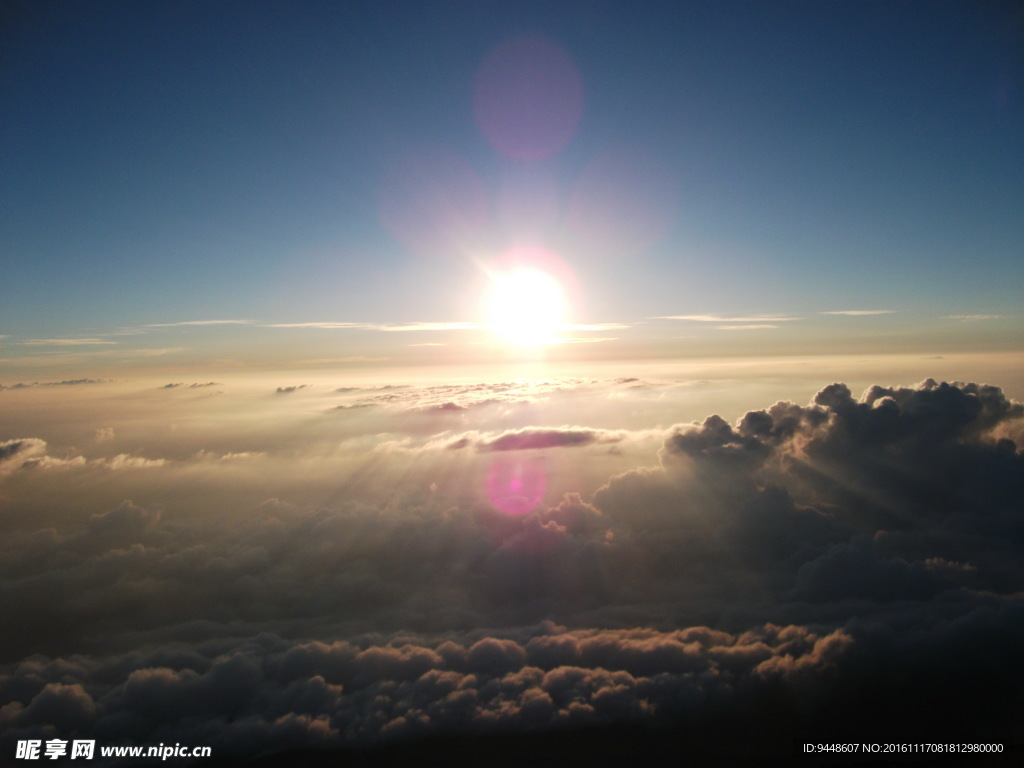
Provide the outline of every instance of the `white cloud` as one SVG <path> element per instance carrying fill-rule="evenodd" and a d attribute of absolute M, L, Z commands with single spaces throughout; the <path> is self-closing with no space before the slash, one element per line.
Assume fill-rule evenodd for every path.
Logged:
<path fill-rule="evenodd" d="M 184 351 L 188 348 L 182 347 L 164 347 L 162 348 L 143 348 L 120 351 L 118 354 L 130 357 L 152 357 L 161 356 L 179 353 Z"/>
<path fill-rule="evenodd" d="M 833 315 L 860 316 L 881 315 L 888 314 L 892 314 L 896 312 L 895 310 L 840 310 L 838 311 L 829 311 L 821 312 L 818 314 Z"/>
<path fill-rule="evenodd" d="M 147 324 L 145 328 L 177 327 L 182 326 L 198 326 L 221 325 L 246 325 L 251 324 L 255 321 L 249 320 L 226 319 L 228 320 L 202 320 Z"/>
<path fill-rule="evenodd" d="M 802 318 L 790 316 L 767 315 L 728 317 L 724 317 L 713 315 L 676 315 L 674 316 L 660 316 L 652 319 L 679 320 L 713 323 L 754 323 L 771 322 L 769 323 L 796 321 Z"/>
<path fill-rule="evenodd" d="M 485 327 L 469 322 L 421 322 L 419 323 L 410 323 L 391 325 L 385 325 L 367 326 L 377 330 L 387 332 L 409 332 L 432 331 L 457 330 L 475 330 Z"/>
<path fill-rule="evenodd" d="M 387 357 L 373 357 L 360 355 L 358 356 L 353 356 L 329 358 L 313 358 L 297 361 L 295 365 L 318 365 L 337 364 L 360 363 L 368 363 L 383 362 L 390 359 Z"/>
<path fill-rule="evenodd" d="M 309 328 L 332 329 L 363 329 L 372 328 L 373 326 L 364 323 L 346 322 L 329 322 L 276 323 L 266 324 L 263 327 L 284 328 Z"/>
<path fill-rule="evenodd" d="M 605 323 L 601 324 L 566 324 L 561 326 L 559 330 L 578 331 L 595 331 L 618 330 L 628 328 L 631 326 L 623 323 Z"/>
<path fill-rule="evenodd" d="M 75 339 L 58 338 L 54 339 L 38 339 L 28 340 L 20 343 L 26 346 L 79 346 L 102 345 L 114 345 L 118 342 L 97 338 L 83 338 Z"/>
<path fill-rule="evenodd" d="M 286 328 L 350 329 L 372 330 L 386 332 L 410 332 L 433 331 L 466 330 L 475 330 L 485 327 L 469 322 L 419 322 L 395 324 L 381 324 L 350 322 L 307 322 L 303 323 L 285 323 L 267 324 L 263 327 Z"/>

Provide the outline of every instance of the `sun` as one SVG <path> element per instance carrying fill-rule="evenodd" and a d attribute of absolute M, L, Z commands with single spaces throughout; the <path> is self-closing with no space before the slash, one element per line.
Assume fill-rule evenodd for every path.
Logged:
<path fill-rule="evenodd" d="M 489 325 L 496 335 L 510 345 L 521 347 L 535 347 L 557 342 L 559 332 L 565 323 L 566 309 L 566 299 L 562 287 L 554 277 L 535 267 L 517 267 L 505 272 L 491 273 L 490 278 L 490 290 L 485 300 Z"/>

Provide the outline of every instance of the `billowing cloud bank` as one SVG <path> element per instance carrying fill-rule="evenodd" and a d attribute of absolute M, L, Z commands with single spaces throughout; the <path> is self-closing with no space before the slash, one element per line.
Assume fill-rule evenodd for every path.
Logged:
<path fill-rule="evenodd" d="M 42 438 L 7 436 L 0 443 L 4 537 L 0 552 L 0 614 L 8 618 L 0 642 L 0 750 L 9 757 L 18 738 L 94 738 L 102 744 L 204 743 L 223 759 L 309 747 L 368 747 L 437 735 L 532 734 L 580 726 L 666 726 L 712 748 L 741 732 L 775 745 L 827 739 L 1024 740 L 1024 559 L 1024 409 L 993 386 L 928 382 L 913 388 L 873 387 L 858 401 L 843 384 L 828 385 L 806 406 L 780 402 L 730 424 L 717 416 L 666 431 L 654 467 L 631 458 L 643 440 L 627 430 L 504 423 L 485 433 L 468 421 L 451 430 L 415 401 L 378 440 L 373 462 L 406 462 L 383 482 L 390 495 L 347 477 L 320 504 L 299 506 L 282 494 L 250 506 L 234 503 L 259 474 L 282 484 L 299 469 L 316 485 L 340 459 L 323 453 L 314 465 L 243 442 L 183 461 L 157 454 L 57 458 Z M 526 515 L 505 515 L 481 493 L 458 492 L 457 476 L 477 462 L 518 460 L 548 468 L 563 493 Z M 62 483 L 76 494 L 103 485 L 134 496 L 59 524 L 40 525 L 18 513 L 17 500 Z M 601 486 L 570 491 L 572 462 L 619 461 Z M 182 514 L 169 499 L 195 495 L 195 487 L 209 492 Z M 441 419 L 464 419 L 468 404 L 453 401 Z M 331 404 L 322 418 L 364 418 Z M 404 488 L 435 478 L 429 488 Z"/>

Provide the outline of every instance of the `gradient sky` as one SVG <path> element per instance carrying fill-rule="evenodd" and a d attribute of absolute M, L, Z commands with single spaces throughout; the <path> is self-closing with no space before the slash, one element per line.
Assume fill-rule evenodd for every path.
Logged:
<path fill-rule="evenodd" d="M 1020 285 L 1024 283 L 1024 34 L 1018 5 L 998 3 L 106 3 L 8 4 L 3 24 L 0 214 L 4 268 L 0 356 L 16 367 L 65 360 L 81 365 L 169 355 L 183 364 L 225 358 L 273 362 L 370 357 L 440 359 L 448 350 L 408 345 L 457 345 L 468 336 L 443 329 L 382 335 L 377 328 L 412 323 L 481 323 L 482 268 L 518 247 L 546 248 L 562 265 L 574 322 L 618 326 L 583 332 L 601 357 L 709 354 L 723 349 L 798 352 L 1021 349 Z M 552 90 L 503 113 L 516 93 L 499 71 L 517 56 L 532 61 Z M 265 328 L 302 323 L 349 323 L 366 328 Z M 229 325 L 167 325 L 212 320 L 247 321 Z"/>

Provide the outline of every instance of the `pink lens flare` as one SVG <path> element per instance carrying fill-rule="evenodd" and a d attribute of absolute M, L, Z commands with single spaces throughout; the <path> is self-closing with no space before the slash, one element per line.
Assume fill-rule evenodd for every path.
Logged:
<path fill-rule="evenodd" d="M 421 256 L 451 256 L 467 250 L 476 251 L 485 241 L 490 216 L 485 189 L 477 173 L 467 160 L 454 152 L 438 147 L 426 147 L 408 153 L 393 163 L 384 175 L 379 191 L 379 209 L 382 222 L 393 237 L 411 253 Z"/>
<path fill-rule="evenodd" d="M 486 482 L 488 498 L 494 507 L 509 515 L 520 516 L 525 515 L 537 508 L 543 499 L 547 488 L 547 478 L 542 459 L 503 455 L 495 459 L 488 470 Z"/>
<path fill-rule="evenodd" d="M 679 202 L 678 184 L 667 171 L 665 160 L 639 147 L 617 147 L 603 152 L 591 159 L 579 175 L 571 195 L 565 221 L 566 227 L 592 258 L 627 257 L 642 254 L 657 244 L 668 234 L 676 219 Z"/>
<path fill-rule="evenodd" d="M 485 59 L 476 76 L 474 110 L 478 126 L 491 145 L 510 158 L 525 161 L 536 161 L 552 155 L 562 148 L 575 134 L 583 113 L 583 87 L 579 73 L 571 57 L 561 46 L 542 36 L 529 35 L 511 39 L 495 48 Z"/>

